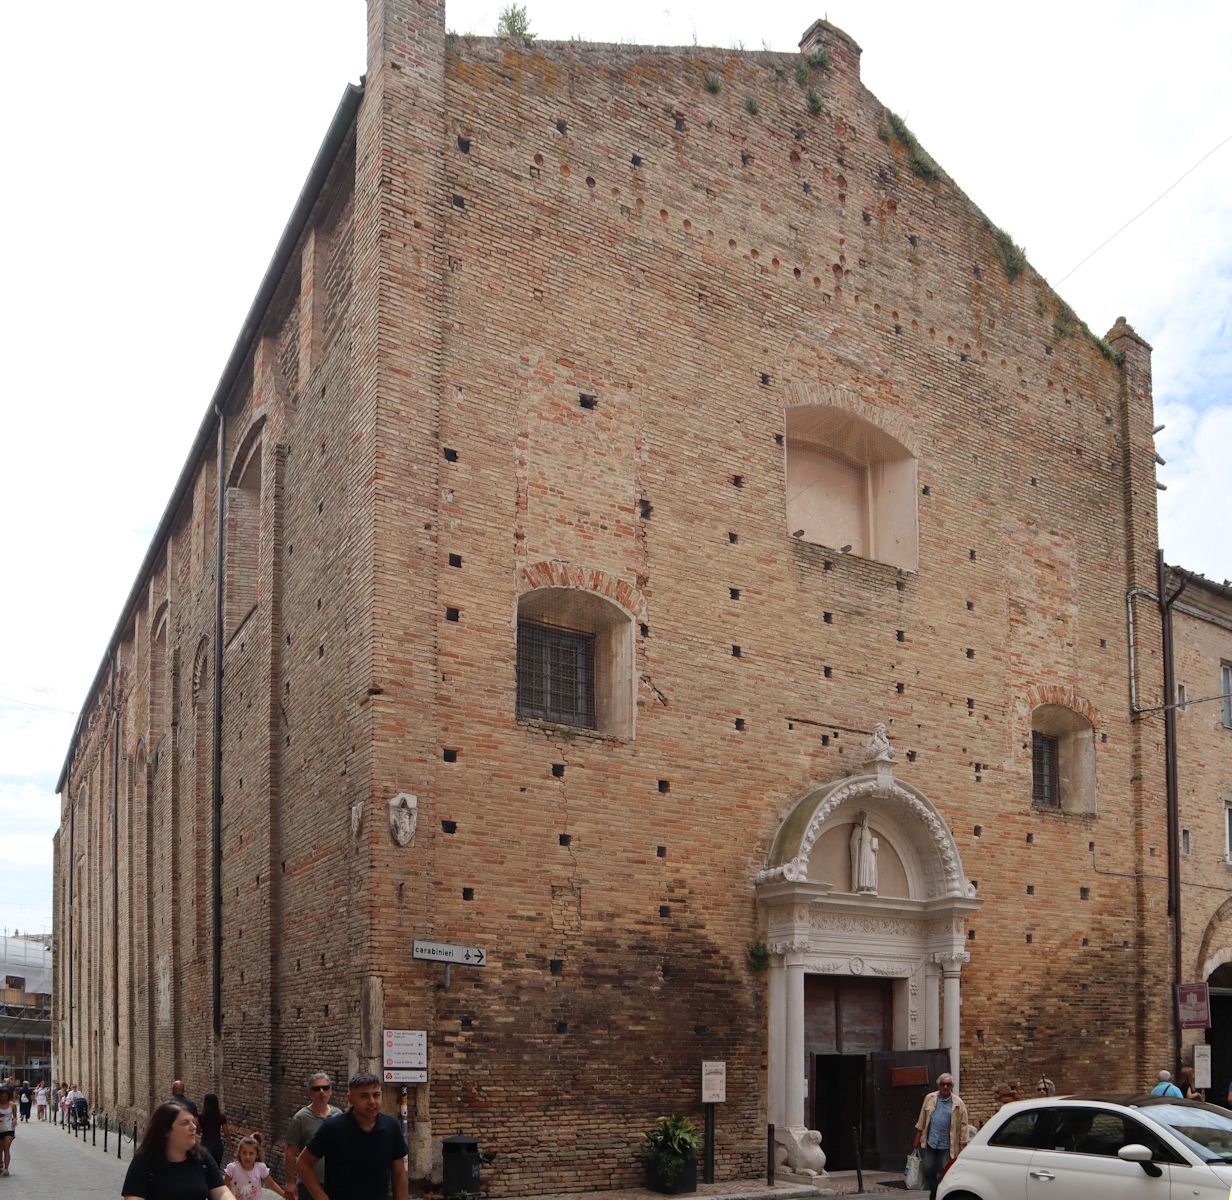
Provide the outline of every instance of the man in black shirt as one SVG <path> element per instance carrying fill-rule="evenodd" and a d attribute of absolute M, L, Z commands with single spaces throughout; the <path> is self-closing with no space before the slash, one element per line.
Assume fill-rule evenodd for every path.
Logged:
<path fill-rule="evenodd" d="M 350 1078 L 348 1090 L 349 1112 L 324 1120 L 296 1160 L 301 1186 L 316 1200 L 387 1200 L 392 1179 L 394 1200 L 408 1200 L 408 1186 L 405 1160 L 408 1148 L 399 1123 L 393 1117 L 380 1113 L 381 1083 L 376 1075 L 362 1071 Z M 320 1158 L 325 1159 L 325 1184 L 323 1188 L 311 1168 Z"/>

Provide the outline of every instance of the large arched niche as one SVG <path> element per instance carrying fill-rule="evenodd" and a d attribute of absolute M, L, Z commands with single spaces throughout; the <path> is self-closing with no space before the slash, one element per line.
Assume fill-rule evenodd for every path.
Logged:
<path fill-rule="evenodd" d="M 806 1131 L 803 1065 L 805 1061 L 804 996 L 806 975 L 881 977 L 892 982 L 892 1050 L 949 1050 L 951 1069 L 958 1080 L 961 1033 L 960 973 L 970 957 L 966 948 L 966 919 L 981 904 L 964 874 L 958 848 L 944 818 L 922 791 L 895 776 L 895 759 L 881 726 L 868 743 L 863 772 L 809 789 L 784 818 L 756 880 L 757 901 L 764 921 L 771 964 L 768 971 L 768 1120 L 785 1131 L 781 1139 L 791 1163 Z M 875 884 L 858 878 L 852 864 L 858 852 L 852 832 L 867 822 L 867 835 L 877 840 Z"/>

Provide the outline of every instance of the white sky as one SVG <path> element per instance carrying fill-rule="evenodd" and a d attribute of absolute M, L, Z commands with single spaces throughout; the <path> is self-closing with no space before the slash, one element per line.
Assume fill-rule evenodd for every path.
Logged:
<path fill-rule="evenodd" d="M 59 822 L 54 788 L 75 717 L 262 275 L 345 85 L 364 72 L 364 8 L 357 0 L 215 0 L 209 5 L 68 0 L 55 5 L 13 0 L 0 13 L 0 71 L 9 84 L 0 307 L 6 366 L 0 498 L 8 584 L 0 593 L 0 928 L 49 929 L 51 836 Z M 991 219 L 1007 230 L 1097 334 L 1123 313 L 1154 348 L 1155 399 L 1162 455 L 1161 540 L 1169 560 L 1220 579 L 1232 575 L 1232 349 L 1228 348 L 1232 307 L 1232 5 L 1225 0 L 1039 2 L 1029 5 L 837 0 L 828 11 L 812 3 L 678 5 L 630 0 L 605 11 L 552 0 L 528 0 L 532 29 L 542 38 L 793 50 L 811 21 L 825 15 L 863 46 L 862 77 Z M 448 27 L 460 33 L 492 33 L 501 4 L 459 1 L 448 8 Z M 1170 194 L 1063 283 L 1073 267 L 1214 149 Z"/>

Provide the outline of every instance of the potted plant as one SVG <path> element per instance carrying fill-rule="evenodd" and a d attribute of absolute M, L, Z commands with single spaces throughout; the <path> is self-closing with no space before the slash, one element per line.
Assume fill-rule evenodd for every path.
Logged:
<path fill-rule="evenodd" d="M 666 1194 L 681 1194 L 695 1191 L 697 1186 L 697 1154 L 703 1141 L 697 1123 L 688 1117 L 677 1114 L 658 1118 L 652 1128 L 644 1132 L 638 1152 L 645 1165 L 647 1188 Z"/>

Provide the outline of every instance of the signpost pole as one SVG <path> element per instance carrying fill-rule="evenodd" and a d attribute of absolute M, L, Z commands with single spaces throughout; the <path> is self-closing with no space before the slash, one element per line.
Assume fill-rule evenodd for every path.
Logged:
<path fill-rule="evenodd" d="M 704 1105 L 705 1111 L 705 1153 L 703 1182 L 709 1184 L 714 1182 L 715 1105 L 709 1102 Z"/>

